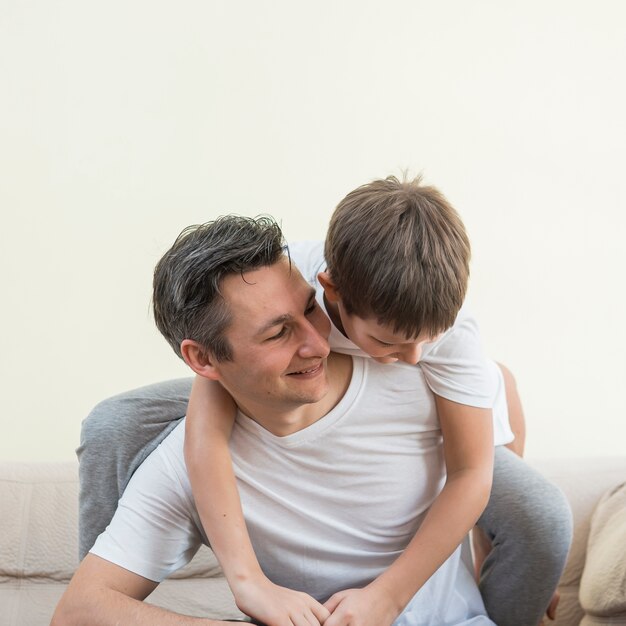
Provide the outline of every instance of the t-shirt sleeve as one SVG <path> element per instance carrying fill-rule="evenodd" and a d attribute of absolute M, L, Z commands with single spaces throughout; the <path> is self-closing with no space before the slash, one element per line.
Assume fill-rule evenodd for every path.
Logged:
<path fill-rule="evenodd" d="M 481 408 L 493 408 L 498 382 L 490 362 L 483 354 L 477 322 L 473 316 L 463 307 L 453 326 L 439 340 L 425 348 L 420 363 L 429 388 L 437 395 L 455 402 Z"/>
<path fill-rule="evenodd" d="M 98 538 L 90 552 L 108 561 L 155 582 L 160 582 L 190 561 L 202 543 L 202 538 L 193 513 L 193 505 L 187 488 L 181 480 L 180 469 L 170 462 L 163 450 L 159 448 L 151 454 L 135 473 L 121 499 L 117 510 L 110 524 Z"/>
<path fill-rule="evenodd" d="M 298 268 L 305 280 L 311 285 L 316 286 L 317 282 L 317 274 L 326 269 L 326 265 L 324 257 L 324 241 L 305 240 L 303 241 L 290 242 L 288 246 L 290 257 L 292 261 Z"/>
<path fill-rule="evenodd" d="M 513 441 L 514 436 L 510 426 L 506 395 L 503 377 L 498 365 L 483 354 L 478 326 L 475 319 L 464 306 L 461 310 L 454 325 L 436 342 L 425 347 L 419 365 L 422 369 L 427 384 L 433 393 L 457 403 L 479 408 L 492 409 L 495 445 L 504 445 Z"/>

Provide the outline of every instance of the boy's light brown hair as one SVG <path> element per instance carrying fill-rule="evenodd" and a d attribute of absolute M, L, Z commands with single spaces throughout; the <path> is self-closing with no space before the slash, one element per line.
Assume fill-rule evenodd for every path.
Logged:
<path fill-rule="evenodd" d="M 337 289 L 347 313 L 375 320 L 412 339 L 424 332 L 433 336 L 451 327 L 465 298 L 469 276 L 470 244 L 462 220 L 438 189 L 422 184 L 421 175 L 412 180 L 401 180 L 391 175 L 383 180 L 377 180 L 353 190 L 339 203 L 331 219 L 325 245 L 325 256 L 329 274 Z"/>

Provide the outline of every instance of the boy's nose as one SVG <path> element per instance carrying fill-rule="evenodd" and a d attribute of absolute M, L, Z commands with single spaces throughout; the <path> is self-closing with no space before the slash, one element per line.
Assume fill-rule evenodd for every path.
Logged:
<path fill-rule="evenodd" d="M 398 353 L 398 358 L 404 362 L 408 364 L 414 365 L 418 363 L 421 357 L 422 349 L 421 343 L 417 344 L 411 344 L 406 346 L 402 351 Z"/>

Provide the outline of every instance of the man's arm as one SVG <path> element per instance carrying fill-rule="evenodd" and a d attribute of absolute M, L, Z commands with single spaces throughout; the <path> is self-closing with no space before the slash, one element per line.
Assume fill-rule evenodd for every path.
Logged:
<path fill-rule="evenodd" d="M 183 454 L 183 425 L 179 425 L 136 471 L 127 487 L 111 522 L 79 567 L 63 597 L 53 620 L 53 624 L 96 626 L 130 624 L 134 625 L 223 624 L 215 621 L 182 616 L 142 603 L 143 599 L 156 588 L 156 584 L 190 561 L 203 540 L 194 513 L 191 491 L 187 482 Z"/>
<path fill-rule="evenodd" d="M 156 588 L 158 583 L 149 580 L 92 554 L 88 554 L 75 573 L 52 618 L 51 626 L 118 626 L 122 624 L 131 624 L 135 626 L 209 626 L 226 625 L 226 622 L 180 615 L 143 602 L 146 597 Z"/>

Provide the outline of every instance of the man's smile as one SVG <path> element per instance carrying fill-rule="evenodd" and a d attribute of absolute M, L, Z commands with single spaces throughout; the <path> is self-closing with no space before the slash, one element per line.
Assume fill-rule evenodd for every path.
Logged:
<path fill-rule="evenodd" d="M 288 373 L 287 376 L 293 376 L 295 375 L 300 376 L 313 377 L 323 369 L 323 362 L 320 362 L 318 365 L 304 369 Z"/>

